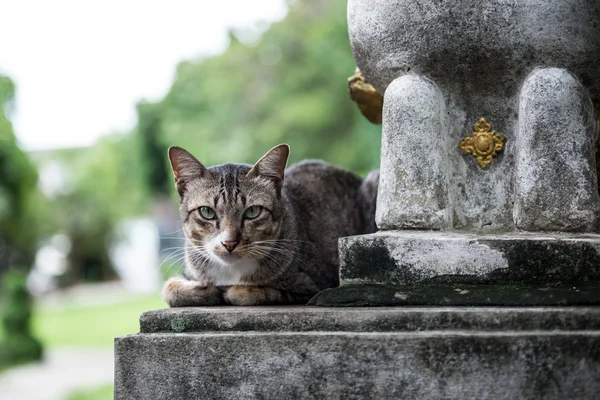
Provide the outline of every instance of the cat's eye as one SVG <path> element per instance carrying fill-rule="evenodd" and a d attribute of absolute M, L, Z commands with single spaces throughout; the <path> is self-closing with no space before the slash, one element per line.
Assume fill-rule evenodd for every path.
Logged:
<path fill-rule="evenodd" d="M 256 218 L 261 214 L 262 208 L 261 206 L 250 206 L 244 213 L 244 218 L 248 219 L 252 219 Z"/>
<path fill-rule="evenodd" d="M 209 207 L 203 206 L 199 208 L 199 213 L 203 219 L 210 220 L 215 219 L 216 215 L 215 211 L 211 208 Z"/>

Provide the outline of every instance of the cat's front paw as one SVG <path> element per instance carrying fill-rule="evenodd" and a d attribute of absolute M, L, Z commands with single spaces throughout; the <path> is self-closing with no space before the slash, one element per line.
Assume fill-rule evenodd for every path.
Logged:
<path fill-rule="evenodd" d="M 251 286 L 240 285 L 236 286 L 231 286 L 224 290 L 223 296 L 225 303 L 235 305 L 244 306 L 278 304 L 286 303 L 285 297 L 281 291 L 273 288 L 260 286 Z"/>
<path fill-rule="evenodd" d="M 182 277 L 173 277 L 166 281 L 162 293 L 163 300 L 171 307 L 207 306 L 218 305 L 223 303 L 222 291 L 211 285 L 195 281 L 188 280 Z"/>

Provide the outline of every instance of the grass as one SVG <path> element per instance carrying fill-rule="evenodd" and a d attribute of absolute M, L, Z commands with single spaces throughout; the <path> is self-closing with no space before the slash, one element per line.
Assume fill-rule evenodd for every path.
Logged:
<path fill-rule="evenodd" d="M 113 392 L 114 388 L 113 385 L 108 385 L 95 388 L 90 390 L 78 391 L 70 395 L 66 400 L 109 400 L 113 399 Z"/>
<path fill-rule="evenodd" d="M 165 308 L 165 303 L 157 296 L 145 297 L 138 297 L 132 300 L 113 304 L 81 307 L 73 306 L 57 309 L 37 309 L 33 316 L 33 330 L 37 338 L 42 341 L 45 348 L 60 346 L 99 346 L 112 347 L 114 337 L 139 332 L 139 317 L 142 312 L 154 309 Z"/>
<path fill-rule="evenodd" d="M 64 307 L 56 308 L 37 307 L 34 311 L 32 318 L 32 325 L 34 334 L 42 343 L 44 348 L 81 346 L 90 347 L 103 347 L 109 349 L 113 347 L 114 337 L 139 332 L 139 316 L 145 311 L 154 309 L 165 308 L 166 304 L 157 295 L 153 296 L 134 296 L 129 300 L 111 304 L 80 306 L 75 304 Z M 113 385 L 105 385 L 96 388 L 78 391 L 69 396 L 66 400 L 109 400 L 113 398 Z M 3 336 L 2 327 L 0 323 L 0 340 Z"/>

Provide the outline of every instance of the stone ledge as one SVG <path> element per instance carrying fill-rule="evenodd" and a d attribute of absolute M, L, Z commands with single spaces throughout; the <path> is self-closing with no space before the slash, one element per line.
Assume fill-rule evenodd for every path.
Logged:
<path fill-rule="evenodd" d="M 340 254 L 340 275 L 342 284 L 375 283 L 390 283 L 404 285 L 431 283 L 523 284 L 552 286 L 563 285 L 590 285 L 600 282 L 600 234 L 542 233 L 474 234 L 459 232 L 406 231 L 382 231 L 374 234 L 341 238 L 339 242 Z"/>
<path fill-rule="evenodd" d="M 142 330 L 159 332 L 130 335 L 115 339 L 115 399 L 164 399 L 310 398 L 367 399 L 422 398 L 501 399 L 528 398 L 562 399 L 567 398 L 594 398 L 600 389 L 600 307 L 507 308 L 427 307 L 344 309 L 299 307 L 227 308 L 196 308 L 153 311 L 142 315 Z M 173 333 L 178 329 L 189 329 L 190 333 Z M 253 329 L 243 333 L 234 329 Z"/>
<path fill-rule="evenodd" d="M 432 330 L 472 330 L 489 331 L 512 330 L 516 331 L 539 330 L 563 330 L 567 331 L 596 329 L 600 331 L 600 307 L 411 307 L 393 308 L 389 307 L 363 308 L 287 307 L 209 307 L 205 308 L 180 308 L 156 310 L 143 313 L 140 318 L 140 333 L 220 332 L 365 332 L 406 332 Z"/>

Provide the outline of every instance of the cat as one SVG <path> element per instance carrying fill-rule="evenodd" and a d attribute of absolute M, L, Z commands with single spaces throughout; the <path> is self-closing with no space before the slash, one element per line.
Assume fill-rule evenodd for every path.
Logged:
<path fill-rule="evenodd" d="M 353 173 L 321 161 L 304 161 L 285 169 L 290 150 L 288 145 L 282 144 L 271 149 L 253 166 L 242 164 L 225 164 L 207 168 L 190 153 L 179 147 L 170 147 L 168 153 L 175 179 L 175 185 L 180 197 L 180 211 L 186 240 L 184 276 L 173 277 L 166 282 L 163 291 L 163 299 L 172 307 L 189 306 L 303 304 L 321 290 L 339 285 L 338 266 L 338 237 L 376 232 L 375 207 L 380 171 L 373 171 L 363 180 Z"/>

